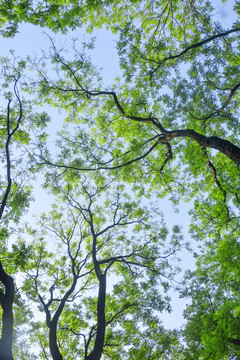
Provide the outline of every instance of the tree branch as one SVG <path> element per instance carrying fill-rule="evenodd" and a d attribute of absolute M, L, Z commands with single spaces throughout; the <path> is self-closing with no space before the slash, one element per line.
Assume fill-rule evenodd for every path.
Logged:
<path fill-rule="evenodd" d="M 153 76 L 156 73 L 162 65 L 169 60 L 173 60 L 179 58 L 191 50 L 202 46 L 203 45 L 216 39 L 219 38 L 226 36 L 232 33 L 240 31 L 240 28 L 233 28 L 235 29 L 228 30 L 228 31 L 217 34 L 207 39 L 201 41 L 192 45 L 191 45 L 182 51 L 178 54 L 174 55 L 169 55 L 171 56 L 166 57 L 160 61 L 157 67 L 153 70 L 149 72 L 150 78 L 151 80 Z"/>
<path fill-rule="evenodd" d="M 207 164 L 208 164 L 211 171 L 213 175 L 213 178 L 218 187 L 222 193 L 223 195 L 223 200 L 226 206 L 227 216 L 227 222 L 230 222 L 231 220 L 229 214 L 229 210 L 226 202 L 227 198 L 227 194 L 225 190 L 224 190 L 217 177 L 216 169 L 215 168 L 213 164 L 210 160 L 207 153 L 206 148 L 203 149 L 205 150 L 204 152 L 207 159 Z"/>
<path fill-rule="evenodd" d="M 8 183 L 0 208 L 0 219 L 2 218 L 7 202 L 8 197 L 10 193 L 12 184 L 11 173 L 11 169 L 10 146 L 10 142 L 13 136 L 18 129 L 20 125 L 23 115 L 22 103 L 18 92 L 17 85 L 19 78 L 19 77 L 15 79 L 14 88 L 14 92 L 17 99 L 17 101 L 19 105 L 19 113 L 16 126 L 14 127 L 12 131 L 11 132 L 10 120 L 11 114 L 11 110 L 10 106 L 12 101 L 12 99 L 8 99 L 7 112 L 7 137 L 5 145 L 6 158 L 7 168 L 7 183 Z"/>

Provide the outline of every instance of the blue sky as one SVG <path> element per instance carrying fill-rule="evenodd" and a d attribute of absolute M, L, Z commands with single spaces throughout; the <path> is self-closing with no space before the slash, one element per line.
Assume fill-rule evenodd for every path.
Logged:
<path fill-rule="evenodd" d="M 33 56 L 40 53 L 40 49 L 47 50 L 50 46 L 50 42 L 46 34 L 50 36 L 70 48 L 72 39 L 78 39 L 79 45 L 84 41 L 88 41 L 92 37 L 96 37 L 96 48 L 91 52 L 91 56 L 94 64 L 95 64 L 100 68 L 102 68 L 102 75 L 106 85 L 110 85 L 115 77 L 119 75 L 120 71 L 118 64 L 118 59 L 117 52 L 115 48 L 115 38 L 109 31 L 103 30 L 98 30 L 92 34 L 87 34 L 84 29 L 80 29 L 73 31 L 69 31 L 67 35 L 55 34 L 47 29 L 46 31 L 39 27 L 29 24 L 20 24 L 19 31 L 14 38 L 0 38 L 0 45 L 1 51 L 0 56 L 9 56 L 9 51 L 14 50 L 16 55 L 24 58 L 28 55 Z"/>

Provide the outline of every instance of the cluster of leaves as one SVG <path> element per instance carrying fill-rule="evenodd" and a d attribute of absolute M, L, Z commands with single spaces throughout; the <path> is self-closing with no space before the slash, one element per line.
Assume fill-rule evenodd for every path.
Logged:
<path fill-rule="evenodd" d="M 214 357 L 215 359 L 232 358 L 239 358 L 239 296 L 238 292 L 239 274 L 239 225 L 236 220 L 232 220 L 231 228 L 220 232 L 212 232 L 210 236 L 211 241 L 202 256 L 198 258 L 196 271 L 188 274 L 185 291 L 182 296 L 189 296 L 192 300 L 192 304 L 186 309 L 185 316 L 187 323 L 184 333 L 185 339 L 189 347 L 188 351 L 188 355 L 190 359 L 196 358 L 196 353 L 199 358 L 208 358 Z"/>

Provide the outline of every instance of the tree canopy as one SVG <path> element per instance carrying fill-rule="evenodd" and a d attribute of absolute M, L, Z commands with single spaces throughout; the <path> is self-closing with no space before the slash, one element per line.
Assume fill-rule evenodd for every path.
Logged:
<path fill-rule="evenodd" d="M 239 312 L 239 213 L 240 197 L 239 174 L 240 158 L 239 117 L 239 42 L 240 30 L 239 19 L 240 4 L 237 0 L 234 5 L 236 20 L 229 29 L 215 19 L 216 3 L 207 1 L 132 1 L 82 2 L 70 1 L 1 1 L 1 36 L 15 37 L 21 23 L 29 23 L 54 32 L 55 36 L 46 35 L 50 51 L 38 49 L 35 57 L 20 58 L 14 53 L 1 60 L 1 112 L 0 116 L 1 192 L 0 218 L 1 222 L 0 292 L 1 320 L 0 360 L 27 359 L 82 359 L 87 360 L 110 359 L 238 359 L 240 355 Z M 88 32 L 103 28 L 115 35 L 121 73 L 111 86 L 105 86 L 98 66 L 90 59 L 95 40 L 81 43 L 76 39 L 67 48 L 58 42 L 57 34 L 80 28 Z M 161 319 L 161 313 L 172 310 L 169 292 L 172 288 L 189 301 L 184 314 L 185 322 L 180 329 L 169 330 Z M 181 229 L 177 224 L 170 230 L 165 222 L 162 198 L 171 202 L 176 210 L 187 202 L 190 210 L 189 240 L 184 238 Z M 40 182 L 52 207 L 29 224 L 26 219 Z M 196 269 L 179 274 L 178 259 L 182 248 L 187 248 L 196 259 Z M 48 136 L 59 120 L 51 108 L 60 111 L 63 125 L 57 135 L 55 144 L 48 143 Z M 197 240 L 198 248 L 193 245 Z"/>

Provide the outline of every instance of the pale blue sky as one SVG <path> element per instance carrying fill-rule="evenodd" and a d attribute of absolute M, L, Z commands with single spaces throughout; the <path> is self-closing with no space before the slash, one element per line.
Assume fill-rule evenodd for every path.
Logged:
<path fill-rule="evenodd" d="M 19 31 L 14 38 L 0 38 L 0 50 L 1 48 L 0 56 L 9 56 L 9 52 L 12 48 L 15 51 L 15 55 L 25 58 L 28 55 L 33 56 L 37 54 L 40 55 L 40 49 L 47 50 L 50 46 L 50 42 L 46 35 L 47 34 L 58 41 L 64 44 L 70 49 L 72 39 L 78 39 L 79 46 L 81 46 L 81 42 L 86 41 L 92 37 L 97 37 L 96 42 L 96 46 L 94 50 L 90 52 L 94 64 L 95 64 L 100 68 L 102 68 L 102 77 L 107 85 L 111 84 L 115 77 L 119 76 L 120 70 L 118 64 L 118 58 L 115 46 L 114 36 L 109 32 L 105 30 L 98 30 L 92 34 L 87 34 L 82 28 L 74 31 L 69 31 L 67 35 L 55 34 L 48 29 L 44 30 L 38 26 L 36 26 L 29 24 L 20 24 Z"/>

